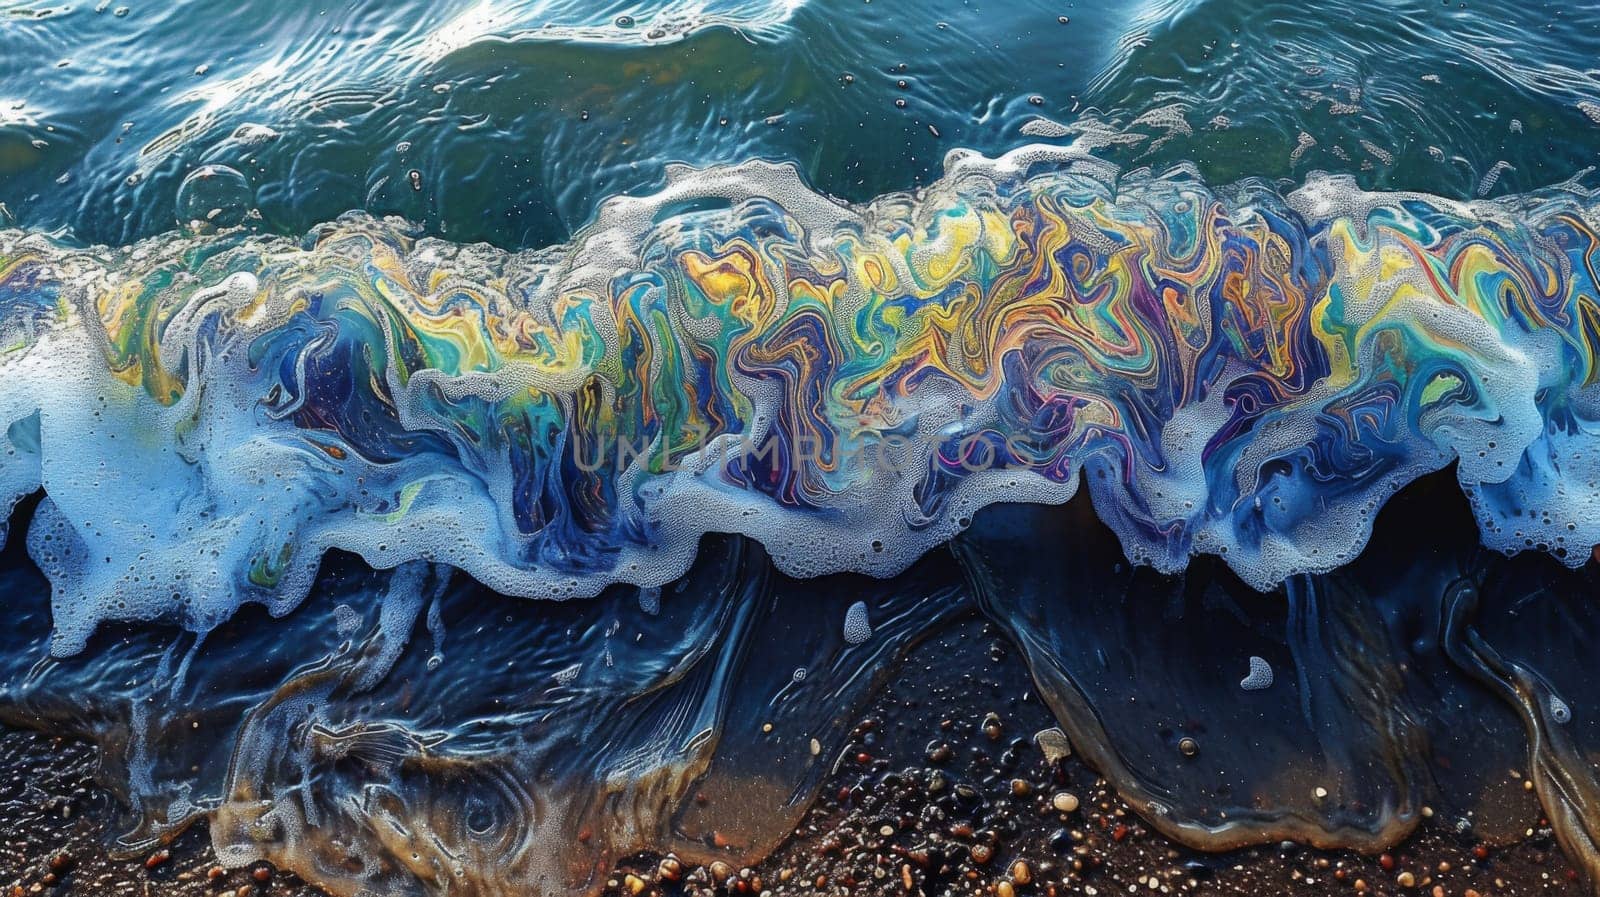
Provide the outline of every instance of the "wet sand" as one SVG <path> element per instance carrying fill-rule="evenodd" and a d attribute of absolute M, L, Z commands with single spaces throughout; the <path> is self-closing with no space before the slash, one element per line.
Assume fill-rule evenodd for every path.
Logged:
<path fill-rule="evenodd" d="M 1033 693 L 1023 665 L 987 623 L 966 619 L 919 647 L 859 721 L 821 795 L 791 839 L 755 867 L 693 866 L 659 855 L 639 856 L 622 863 L 605 883 L 607 897 L 784 897 L 788 895 L 983 895 L 987 897 L 1109 897 L 1134 894 L 1303 895 L 1339 894 L 1509 897 L 1587 893 L 1541 819 L 1529 818 L 1521 841 L 1492 848 L 1440 815 L 1429 818 L 1409 841 L 1380 856 L 1279 845 L 1211 855 L 1183 849 L 1149 830 L 1075 757 L 1049 762 L 1035 735 L 1055 724 Z M 308 896 L 320 893 L 295 876 L 263 866 L 221 871 L 201 824 L 155 854 L 115 859 L 108 846 L 127 823 L 112 796 L 94 783 L 95 755 L 89 744 L 0 728 L 0 893 L 16 897 L 36 894 L 192 897 L 223 894 Z"/>

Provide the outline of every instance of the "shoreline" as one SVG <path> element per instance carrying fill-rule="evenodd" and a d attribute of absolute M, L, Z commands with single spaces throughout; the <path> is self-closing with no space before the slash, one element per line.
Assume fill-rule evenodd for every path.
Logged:
<path fill-rule="evenodd" d="M 700 867 L 651 853 L 624 860 L 600 885 L 604 897 L 852 897 L 856 895 L 982 895 L 986 897 L 1110 897 L 1121 894 L 1331 894 L 1508 897 L 1587 893 L 1541 819 L 1529 819 L 1520 841 L 1493 847 L 1446 824 L 1442 817 L 1427 818 L 1405 842 L 1378 856 L 1284 844 L 1208 854 L 1183 848 L 1154 833 L 1076 756 L 1049 763 L 1035 736 L 1056 724 L 1034 694 L 1021 662 L 990 625 L 968 617 L 912 650 L 900 674 L 870 703 L 819 796 L 796 830 L 766 860 L 744 869 L 717 862 Z M 8 897 L 79 894 L 178 897 L 277 895 L 312 897 L 324 893 L 291 874 L 262 865 L 219 871 L 202 823 L 143 859 L 112 860 L 105 847 L 117 832 L 117 802 L 93 781 L 96 749 L 83 742 L 0 727 L 0 893 Z"/>

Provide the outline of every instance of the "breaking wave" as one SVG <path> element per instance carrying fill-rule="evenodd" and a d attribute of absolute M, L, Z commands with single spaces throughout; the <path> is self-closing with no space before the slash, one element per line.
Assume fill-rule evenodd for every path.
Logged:
<path fill-rule="evenodd" d="M 1216 554 L 1257 589 L 1340 566 L 1362 550 L 1379 506 L 1400 486 L 1453 462 L 1489 546 L 1509 553 L 1537 547 L 1580 565 L 1599 541 L 1596 239 L 1589 194 L 1573 186 L 1496 202 L 1458 203 L 1416 194 L 1366 194 L 1339 177 L 1318 177 L 1284 197 L 1254 182 L 1212 191 L 1185 170 L 1122 176 L 1061 149 L 1028 147 L 995 159 L 957 152 L 932 188 L 849 207 L 809 190 L 790 167 L 756 163 L 704 170 L 673 169 L 658 194 L 610 200 L 571 244 L 520 254 L 413 237 L 402 222 L 350 215 L 295 242 L 240 233 L 77 251 L 16 231 L 0 236 L 0 307 L 10 349 L 0 363 L 4 492 L 11 502 L 42 487 L 28 548 L 55 588 L 56 652 L 76 652 L 102 620 L 170 620 L 204 633 L 252 601 L 284 614 L 305 598 L 324 552 L 340 548 L 383 570 L 415 560 L 454 566 L 503 594 L 540 598 L 589 596 L 616 582 L 654 588 L 682 576 L 707 532 L 754 537 L 787 575 L 896 574 L 995 502 L 1063 503 L 1085 478 L 1096 508 L 1134 562 L 1176 572 L 1196 553 Z"/>

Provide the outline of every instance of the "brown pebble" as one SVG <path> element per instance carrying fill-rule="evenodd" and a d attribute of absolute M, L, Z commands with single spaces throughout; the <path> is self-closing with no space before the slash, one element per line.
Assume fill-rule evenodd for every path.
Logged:
<path fill-rule="evenodd" d="M 1402 871 L 1397 877 L 1397 882 L 1401 887 L 1408 888 L 1414 887 L 1417 882 L 1413 873 L 1409 871 Z"/>
<path fill-rule="evenodd" d="M 144 863 L 145 868 L 150 869 L 154 869 L 170 860 L 170 853 L 165 849 L 157 851 L 149 856 Z"/>
<path fill-rule="evenodd" d="M 1431 892 L 1432 897 L 1446 897 L 1446 892 L 1442 885 L 1436 885 L 1433 888 Z"/>
<path fill-rule="evenodd" d="M 1015 778 L 1010 782 L 1011 791 L 1014 796 L 1024 797 L 1030 794 L 1032 789 L 1030 784 L 1026 780 L 1019 778 Z"/>
<path fill-rule="evenodd" d="M 1028 864 L 1024 861 L 1018 861 L 1013 864 L 1011 871 L 1012 877 L 1016 884 L 1023 886 L 1029 885 L 1032 881 L 1031 870 Z"/>
<path fill-rule="evenodd" d="M 72 858 L 70 854 L 63 852 L 53 855 L 49 862 L 49 868 L 55 872 L 62 872 L 67 870 L 72 864 Z"/>
<path fill-rule="evenodd" d="M 210 868 L 207 873 L 207 879 L 212 882 L 218 881 L 226 876 L 227 870 L 223 867 L 219 865 Z"/>
<path fill-rule="evenodd" d="M 991 712 L 986 715 L 982 725 L 982 729 L 986 736 L 991 740 L 998 740 L 1002 732 L 1002 725 L 998 714 Z"/>
<path fill-rule="evenodd" d="M 1389 854 L 1385 853 L 1380 855 L 1379 860 L 1380 867 L 1386 872 L 1393 871 L 1396 865 L 1396 860 Z"/>
<path fill-rule="evenodd" d="M 668 881 L 676 881 L 682 876 L 682 867 L 680 862 L 674 857 L 669 856 L 661 860 L 658 866 L 658 877 Z"/>
<path fill-rule="evenodd" d="M 272 877 L 272 870 L 269 866 L 258 866 L 252 870 L 252 878 L 259 883 L 267 883 Z"/>
<path fill-rule="evenodd" d="M 973 861 L 980 865 L 988 863 L 993 858 L 993 848 L 986 844 L 979 843 L 973 845 L 970 849 L 970 855 Z"/>
<path fill-rule="evenodd" d="M 1474 889 L 1469 888 L 1464 891 L 1464 897 L 1481 897 L 1480 893 Z"/>
<path fill-rule="evenodd" d="M 709 872 L 715 882 L 720 883 L 724 882 L 732 875 L 733 871 L 732 867 L 728 864 L 722 861 L 714 861 L 709 868 Z"/>
<path fill-rule="evenodd" d="M 996 884 L 996 891 L 997 897 L 1015 897 L 1015 890 L 1010 881 L 1002 880 Z"/>
<path fill-rule="evenodd" d="M 254 889 L 253 885 L 246 884 L 241 886 L 234 891 L 234 897 L 248 897 L 252 893 Z"/>
<path fill-rule="evenodd" d="M 625 876 L 623 883 L 628 892 L 635 895 L 639 894 L 645 889 L 646 885 L 645 881 L 636 875 L 630 873 Z"/>
<path fill-rule="evenodd" d="M 910 864 L 902 864 L 900 871 L 901 875 L 901 882 L 904 889 L 908 894 L 915 890 L 915 882 L 911 870 Z"/>
<path fill-rule="evenodd" d="M 1474 858 L 1480 861 L 1486 860 L 1489 855 L 1489 850 L 1487 846 L 1483 844 L 1479 844 L 1473 847 L 1472 852 Z"/>

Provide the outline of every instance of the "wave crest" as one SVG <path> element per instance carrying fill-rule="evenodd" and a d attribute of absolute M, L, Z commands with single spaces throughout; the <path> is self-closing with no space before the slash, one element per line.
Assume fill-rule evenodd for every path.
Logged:
<path fill-rule="evenodd" d="M 1348 180 L 1320 175 L 1286 197 L 1256 182 L 1213 191 L 1188 170 L 1115 177 L 1104 165 L 1057 148 L 1027 147 L 993 160 L 959 151 L 929 189 L 848 207 L 809 190 L 791 167 L 756 162 L 704 170 L 676 168 L 654 196 L 613 198 L 569 245 L 519 254 L 416 237 L 404 223 L 351 214 L 298 242 L 236 234 L 203 239 L 162 237 L 119 250 L 74 251 L 19 232 L 0 233 L 0 324 L 14 348 L 0 359 L 0 423 L 7 424 L 0 487 L 12 499 L 43 488 L 28 546 L 55 589 L 56 653 L 77 651 L 100 620 L 170 618 L 204 632 L 252 600 L 283 614 L 303 599 L 325 550 L 346 549 L 380 569 L 419 559 L 459 567 L 501 593 L 548 598 L 588 596 L 617 581 L 656 587 L 684 573 L 703 533 L 732 531 L 760 540 L 786 574 L 897 573 L 994 502 L 1065 502 L 1084 472 L 1096 506 L 1133 561 L 1176 571 L 1195 553 L 1217 554 L 1255 587 L 1344 564 L 1365 545 L 1376 510 L 1401 485 L 1455 461 L 1488 545 L 1509 552 L 1537 546 L 1580 564 L 1600 538 L 1595 357 L 1597 239 L 1589 193 L 1570 187 L 1493 203 L 1463 204 L 1417 194 L 1363 194 Z"/>

